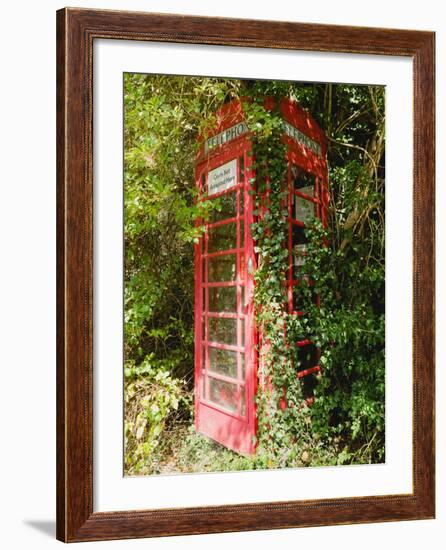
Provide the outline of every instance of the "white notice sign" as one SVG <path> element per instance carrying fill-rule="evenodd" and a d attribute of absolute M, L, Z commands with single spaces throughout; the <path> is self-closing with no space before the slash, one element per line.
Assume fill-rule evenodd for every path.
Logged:
<path fill-rule="evenodd" d="M 237 161 L 235 159 L 213 170 L 208 173 L 208 195 L 211 195 L 219 193 L 236 185 L 237 181 Z"/>

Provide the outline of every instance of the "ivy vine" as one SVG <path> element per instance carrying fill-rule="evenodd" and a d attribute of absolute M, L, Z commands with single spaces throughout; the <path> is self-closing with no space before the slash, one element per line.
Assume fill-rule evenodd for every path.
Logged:
<path fill-rule="evenodd" d="M 334 184 L 346 189 L 353 184 L 361 189 L 366 217 L 355 209 L 344 223 L 342 243 L 317 219 L 305 231 L 308 243 L 305 264 L 305 277 L 301 278 L 300 290 L 303 314 L 299 316 L 288 312 L 286 285 L 289 252 L 286 246 L 288 227 L 286 146 L 282 139 L 282 115 L 278 108 L 266 108 L 264 104 L 265 91 L 261 86 L 257 95 L 243 107 L 252 133 L 255 177 L 251 182 L 257 220 L 251 227 L 258 259 L 258 268 L 255 274 L 255 303 L 257 327 L 260 335 L 259 356 L 259 388 L 257 396 L 258 446 L 257 456 L 260 466 L 275 467 L 295 466 L 313 460 L 304 449 L 334 445 L 340 447 L 336 461 L 339 465 L 362 457 L 368 461 L 381 461 L 384 457 L 384 313 L 382 305 L 384 274 L 383 264 L 378 259 L 383 247 L 383 241 L 369 242 L 365 234 L 366 223 L 377 235 L 382 231 L 383 179 L 376 180 L 376 159 L 371 169 L 366 156 L 362 165 L 355 161 L 349 163 L 347 169 L 336 166 L 330 176 Z M 316 401 L 312 407 L 306 406 L 301 383 L 297 376 L 301 360 L 296 342 L 307 338 L 317 347 L 324 374 L 315 390 Z M 379 161 L 383 151 L 382 120 L 380 118 L 376 136 L 369 146 Z M 336 204 L 330 211 L 330 227 L 338 227 L 341 210 Z M 335 195 L 345 201 L 351 198 L 337 189 Z M 375 259 L 371 252 L 377 246 L 381 247 Z M 320 304 L 315 304 L 314 293 L 320 297 Z M 354 446 L 365 439 L 368 443 Z"/>
<path fill-rule="evenodd" d="M 258 260 L 258 267 L 254 275 L 255 285 L 254 301 L 256 314 L 256 322 L 260 337 L 258 378 L 259 388 L 256 399 L 258 424 L 257 439 L 258 446 L 257 455 L 270 467 L 282 467 L 294 463 L 299 447 L 294 444 L 304 431 L 309 418 L 302 392 L 302 387 L 297 375 L 299 360 L 296 342 L 308 336 L 308 318 L 289 314 L 285 282 L 287 278 L 289 251 L 285 245 L 288 233 L 287 174 L 286 146 L 283 140 L 283 117 L 278 109 L 265 108 L 261 97 L 245 105 L 246 118 L 253 135 L 253 167 L 255 175 L 250 182 L 254 201 L 256 221 L 251 228 Z M 310 290 L 303 287 L 304 303 L 311 302 Z"/>

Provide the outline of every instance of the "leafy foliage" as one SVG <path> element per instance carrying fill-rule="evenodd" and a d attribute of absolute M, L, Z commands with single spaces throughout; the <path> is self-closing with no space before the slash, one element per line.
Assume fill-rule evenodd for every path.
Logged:
<path fill-rule="evenodd" d="M 155 362 L 156 367 L 151 364 L 152 357 L 149 356 L 137 367 L 128 362 L 125 371 L 126 386 L 125 391 L 126 421 L 125 428 L 126 468 L 129 473 L 139 473 L 144 470 L 146 462 L 148 456 L 155 457 L 162 446 L 165 435 L 167 419 L 172 421 L 172 417 L 179 409 L 180 405 L 190 407 L 190 396 L 184 389 L 184 381 L 177 378 L 173 378 L 169 371 L 159 367 L 159 363 Z M 182 416 L 178 415 L 177 421 L 181 421 Z"/>
<path fill-rule="evenodd" d="M 384 97 L 382 88 L 351 86 L 289 86 L 287 95 L 298 98 L 303 105 L 311 104 L 321 124 L 328 131 L 331 191 L 330 225 L 326 231 L 316 220 L 314 227 L 306 231 L 310 241 L 305 270 L 320 298 L 320 306 L 315 305 L 311 287 L 303 285 L 305 317 L 298 317 L 287 314 L 283 283 L 285 278 L 287 255 L 283 245 L 286 240 L 286 212 L 283 208 L 286 164 L 280 140 L 280 115 L 259 105 L 270 90 L 271 83 L 256 83 L 252 90 L 260 103 L 247 111 L 255 141 L 257 180 L 257 207 L 263 214 L 253 228 L 260 263 L 256 278 L 257 321 L 262 337 L 260 371 L 264 382 L 258 399 L 260 452 L 266 452 L 271 465 L 281 467 L 295 464 L 294 451 L 298 440 L 302 441 L 304 423 L 310 419 L 313 435 L 321 436 L 328 446 L 335 441 L 344 443 L 343 452 L 339 455 L 341 462 L 376 462 L 384 459 L 384 169 Z M 320 349 L 324 376 L 315 391 L 317 399 L 310 411 L 303 405 L 302 390 L 295 376 L 299 358 L 294 342 L 309 337 Z M 324 98 L 324 110 L 315 102 Z M 281 402 L 286 402 L 287 408 L 280 407 Z"/>
<path fill-rule="evenodd" d="M 239 87 L 238 81 L 222 81 L 215 79 L 168 77 L 126 73 L 125 78 L 125 159 L 124 182 L 125 287 L 124 296 L 125 322 L 125 373 L 134 373 L 125 379 L 126 411 L 126 471 L 130 474 L 145 472 L 145 462 L 154 460 L 158 443 L 172 423 L 192 421 L 191 393 L 193 388 L 193 294 L 194 290 L 193 245 L 202 232 L 194 223 L 198 217 L 206 218 L 214 205 L 197 203 L 193 172 L 197 136 L 212 119 L 214 113 L 225 99 L 234 97 Z M 154 404 L 161 409 L 155 416 L 150 413 Z M 172 399 L 166 397 L 170 390 Z"/>

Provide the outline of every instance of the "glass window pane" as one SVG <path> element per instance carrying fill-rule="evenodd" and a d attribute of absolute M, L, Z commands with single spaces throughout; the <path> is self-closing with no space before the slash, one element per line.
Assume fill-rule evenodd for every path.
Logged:
<path fill-rule="evenodd" d="M 233 378 L 237 378 L 237 352 L 225 350 L 209 347 L 210 370 Z"/>
<path fill-rule="evenodd" d="M 293 251 L 293 279 L 297 279 L 305 274 L 305 271 L 304 267 L 305 263 L 305 255 L 307 248 L 307 244 L 299 244 L 294 246 Z"/>
<path fill-rule="evenodd" d="M 223 282 L 234 281 L 236 277 L 236 267 L 235 256 L 236 255 L 232 254 L 214 257 L 209 259 L 208 264 L 208 282 Z"/>
<path fill-rule="evenodd" d="M 308 369 L 317 365 L 318 361 L 318 352 L 317 347 L 311 344 L 299 348 L 298 352 L 299 362 L 298 369 L 299 371 Z"/>
<path fill-rule="evenodd" d="M 206 325 L 205 318 L 206 317 L 202 316 L 202 335 L 201 333 L 202 340 L 205 340 L 206 334 Z"/>
<path fill-rule="evenodd" d="M 304 274 L 303 267 L 305 263 L 305 255 L 307 248 L 307 238 L 305 234 L 305 229 L 302 227 L 293 225 L 292 230 L 293 261 L 293 279 L 297 279 Z"/>
<path fill-rule="evenodd" d="M 237 345 L 237 333 L 236 329 L 237 325 L 237 319 L 216 318 L 210 317 L 208 319 L 208 331 L 209 329 L 208 340 L 214 342 L 233 345 Z"/>
<path fill-rule="evenodd" d="M 244 346 L 245 342 L 245 323 L 245 319 L 242 319 L 239 321 L 240 325 L 240 331 L 241 341 L 240 345 L 243 346 Z"/>
<path fill-rule="evenodd" d="M 299 284 L 298 286 L 293 286 L 293 310 L 296 311 L 302 311 L 303 309 L 303 301 L 302 292 Z"/>
<path fill-rule="evenodd" d="M 240 190 L 240 194 L 239 211 L 239 215 L 242 216 L 244 215 L 244 209 L 245 211 L 244 204 L 244 196 L 245 196 L 243 188 Z"/>
<path fill-rule="evenodd" d="M 294 195 L 294 219 L 298 220 L 308 225 L 312 223 L 314 219 L 315 215 L 315 205 L 313 202 L 306 200 L 301 197 Z"/>
<path fill-rule="evenodd" d="M 210 391 L 209 400 L 218 405 L 232 412 L 237 412 L 237 386 L 234 384 L 225 381 L 209 378 L 209 389 Z"/>
<path fill-rule="evenodd" d="M 236 223 L 230 223 L 215 227 L 208 228 L 208 253 L 216 252 L 235 248 L 237 247 L 236 238 Z"/>
<path fill-rule="evenodd" d="M 305 244 L 309 241 L 308 240 L 305 233 L 305 229 L 301 226 L 293 225 L 292 230 L 292 242 L 293 246 L 300 244 Z"/>
<path fill-rule="evenodd" d="M 207 399 L 206 398 L 206 386 L 205 382 L 206 380 L 205 373 L 203 370 L 201 373 L 201 398 Z"/>
<path fill-rule="evenodd" d="M 239 158 L 239 182 L 243 182 L 244 180 L 244 157 L 242 154 Z"/>
<path fill-rule="evenodd" d="M 240 414 L 241 416 L 245 416 L 246 414 L 246 399 L 245 397 L 246 391 L 245 387 L 241 387 L 240 390 L 240 395 L 241 403 Z"/>
<path fill-rule="evenodd" d="M 242 218 L 240 221 L 240 248 L 243 248 L 244 246 L 244 221 Z"/>
<path fill-rule="evenodd" d="M 236 216 L 236 195 L 235 191 L 232 191 L 212 200 L 214 208 L 212 209 L 209 220 L 209 223 L 214 223 L 221 220 L 232 218 Z"/>
<path fill-rule="evenodd" d="M 292 186 L 295 191 L 299 191 L 313 197 L 314 196 L 315 176 L 303 170 L 295 165 L 293 165 L 291 169 Z"/>
<path fill-rule="evenodd" d="M 305 258 L 307 249 L 307 245 L 305 244 L 296 244 L 293 249 L 294 253 L 294 262 L 296 266 L 303 266 L 305 262 Z"/>
<path fill-rule="evenodd" d="M 237 312 L 236 290 L 237 286 L 232 286 L 230 287 L 209 287 L 208 291 L 209 293 L 209 311 L 216 312 Z"/>
<path fill-rule="evenodd" d="M 201 366 L 204 371 L 206 368 L 206 349 L 204 345 L 202 347 L 202 361 Z"/>
<path fill-rule="evenodd" d="M 306 399 L 310 398 L 314 396 L 314 391 L 318 383 L 318 380 L 316 374 L 312 373 L 312 374 L 305 376 L 301 378 L 302 390 L 303 398 Z"/>

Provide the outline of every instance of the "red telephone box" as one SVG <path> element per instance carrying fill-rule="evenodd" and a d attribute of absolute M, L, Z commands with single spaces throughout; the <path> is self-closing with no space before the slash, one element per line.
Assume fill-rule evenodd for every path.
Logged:
<path fill-rule="evenodd" d="M 257 352 L 258 336 L 256 332 L 253 299 L 254 285 L 253 276 L 257 263 L 250 227 L 254 220 L 250 180 L 255 175 L 251 167 L 251 138 L 243 113 L 242 105 L 239 101 L 226 104 L 217 114 L 217 123 L 213 135 L 201 143 L 196 162 L 196 183 L 203 201 L 219 200 L 219 208 L 213 210 L 205 226 L 205 231 L 195 249 L 195 425 L 197 431 L 241 454 L 253 454 L 255 450 L 256 420 L 255 396 L 257 389 Z M 305 276 L 303 269 L 306 245 L 305 226 L 316 216 L 326 224 L 328 174 L 326 160 L 326 143 L 324 134 L 313 118 L 294 101 L 284 99 L 278 104 L 283 118 L 283 138 L 287 146 L 288 176 L 288 231 L 289 267 L 286 281 L 289 312 L 301 316 L 300 286 Z M 300 350 L 302 359 L 300 368 L 296 375 L 303 380 L 320 370 L 317 351 L 308 339 L 296 343 Z M 268 106 L 272 108 L 275 101 L 268 99 Z"/>

